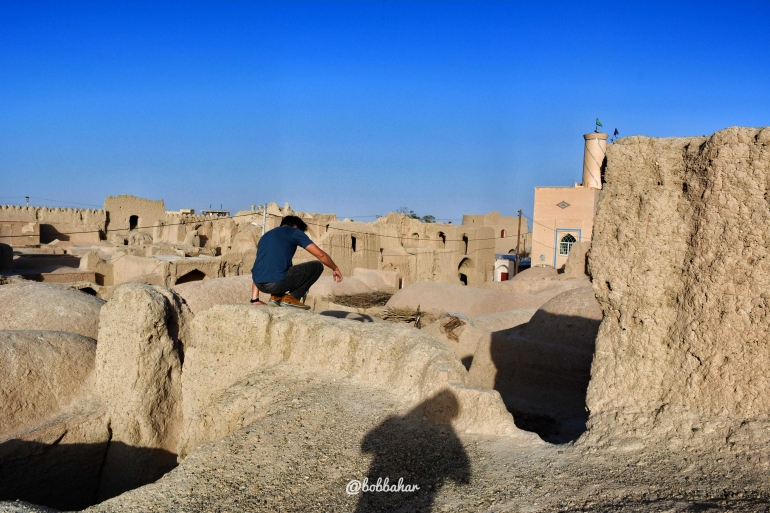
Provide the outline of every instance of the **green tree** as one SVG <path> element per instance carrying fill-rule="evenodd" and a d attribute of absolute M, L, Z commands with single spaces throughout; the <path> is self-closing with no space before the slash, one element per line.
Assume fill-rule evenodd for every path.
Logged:
<path fill-rule="evenodd" d="M 412 210 L 407 207 L 401 207 L 396 210 L 397 213 L 403 214 L 410 218 L 418 220 L 424 223 L 435 223 L 435 217 L 431 215 L 420 216 Z"/>

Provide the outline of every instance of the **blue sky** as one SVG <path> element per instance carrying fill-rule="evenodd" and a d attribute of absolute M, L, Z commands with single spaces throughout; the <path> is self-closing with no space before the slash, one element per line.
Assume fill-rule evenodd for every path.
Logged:
<path fill-rule="evenodd" d="M 367 2 L 0 2 L 0 203 L 19 203 L 28 194 L 34 204 L 103 204 L 104 196 L 127 193 L 166 201 L 167 209 L 220 207 L 236 210 L 267 201 L 290 202 L 295 209 L 362 219 L 406 206 L 420 213 L 448 219 L 495 210 L 513 216 L 519 208 L 531 215 L 535 185 L 568 185 L 581 178 L 583 134 L 591 131 L 598 116 L 608 132 L 617 127 L 621 135 L 679 136 L 709 134 L 726 126 L 770 126 L 770 2 L 637 2 L 394 2 Z"/>

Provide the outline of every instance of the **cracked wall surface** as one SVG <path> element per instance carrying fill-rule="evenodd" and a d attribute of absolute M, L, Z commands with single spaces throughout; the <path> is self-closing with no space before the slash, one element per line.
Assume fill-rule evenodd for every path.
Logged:
<path fill-rule="evenodd" d="M 619 443 L 664 435 L 672 447 L 696 444 L 707 436 L 733 445 L 742 441 L 768 441 L 767 414 L 770 409 L 770 347 L 768 343 L 770 291 L 770 128 L 756 129 L 732 127 L 706 137 L 656 139 L 645 137 L 624 138 L 608 148 L 604 187 L 599 204 L 590 258 L 594 289 L 605 315 L 599 332 L 587 400 L 590 411 L 589 436 L 594 442 Z"/>

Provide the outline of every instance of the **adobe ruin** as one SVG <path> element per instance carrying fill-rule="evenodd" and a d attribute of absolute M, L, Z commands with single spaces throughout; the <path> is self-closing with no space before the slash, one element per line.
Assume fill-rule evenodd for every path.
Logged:
<path fill-rule="evenodd" d="M 400 287 L 423 280 L 479 286 L 491 277 L 495 244 L 499 244 L 492 224 L 479 222 L 469 226 L 422 222 L 394 212 L 369 223 L 338 220 L 335 215 L 294 212 L 288 204 L 282 208 L 272 202 L 266 210 L 241 211 L 230 217 L 166 212 L 163 200 L 149 200 L 128 195 L 106 197 L 104 210 L 54 209 L 35 207 L 1 206 L 0 212 L 0 241 L 12 246 L 15 253 L 11 267 L 0 272 L 42 282 L 77 284 L 78 288 L 89 288 L 107 299 L 114 287 L 123 283 L 136 282 L 169 287 L 191 281 L 248 274 L 253 263 L 264 217 L 266 230 L 274 228 L 286 214 L 298 215 L 309 225 L 308 235 L 338 263 L 344 275 L 351 275 L 356 268 L 396 272 Z M 296 257 L 296 263 L 313 257 L 300 252 Z"/>
<path fill-rule="evenodd" d="M 504 283 L 485 281 L 483 287 L 459 286 L 454 268 L 453 283 L 407 283 L 392 296 L 390 306 L 425 308 L 439 317 L 423 328 L 374 318 L 321 315 L 339 299 L 322 282 L 318 312 L 300 312 L 248 305 L 243 289 L 249 277 L 236 275 L 178 284 L 114 283 L 107 303 L 56 284 L 30 282 L 17 318 L 26 321 L 0 332 L 1 375 L 10 380 L 2 406 L 17 415 L 0 433 L 0 499 L 19 499 L 61 508 L 101 511 L 138 510 L 345 510 L 402 509 L 494 511 L 758 511 L 770 505 L 766 380 L 768 375 L 766 280 L 767 191 L 770 187 L 770 129 L 728 128 L 709 137 L 676 139 L 624 138 L 609 147 L 592 244 L 568 259 L 565 272 L 535 267 Z M 348 227 L 373 230 L 355 243 L 357 249 L 414 231 L 424 241 L 437 233 L 399 217 L 363 224 L 330 220 L 318 239 L 351 237 Z M 411 495 L 348 495 L 347 482 L 384 475 L 400 475 L 430 491 Z M 404 263 L 387 273 L 379 267 L 350 269 L 351 290 L 389 288 L 412 272 Z M 440 248 L 392 248 L 393 252 L 433 259 L 450 258 Z M 45 330 L 31 330 L 53 300 L 63 303 L 67 315 L 51 316 Z M 259 235 L 250 220 L 236 232 L 239 247 L 251 246 Z M 88 307 L 66 301 L 65 294 L 82 294 Z M 236 266 L 224 253 L 205 257 Z M 350 257 L 347 266 L 368 262 L 364 255 Z M 71 330 L 99 328 L 95 338 Z M 0 293 L 13 293 L 18 284 L 0 285 Z M 131 265 L 151 277 L 140 259 Z"/>

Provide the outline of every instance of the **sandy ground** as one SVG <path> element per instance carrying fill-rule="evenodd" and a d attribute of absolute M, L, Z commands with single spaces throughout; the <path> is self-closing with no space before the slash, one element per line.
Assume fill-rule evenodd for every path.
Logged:
<path fill-rule="evenodd" d="M 320 381 L 313 378 L 278 379 L 266 374 L 262 386 L 271 388 L 273 399 L 255 422 L 221 440 L 202 445 L 173 470 L 154 483 L 126 493 L 88 509 L 94 512 L 139 511 L 209 512 L 264 511 L 523 511 L 530 512 L 563 511 L 770 511 L 770 488 L 767 469 L 744 461 L 711 461 L 707 456 L 649 451 L 604 454 L 588 452 L 574 446 L 472 436 L 458 436 L 446 424 L 437 424 L 398 408 L 397 398 L 354 385 Z M 421 487 L 414 493 L 345 493 L 349 481 L 387 477 Z M 7 503 L 0 511 L 26 511 L 15 506 Z"/>

